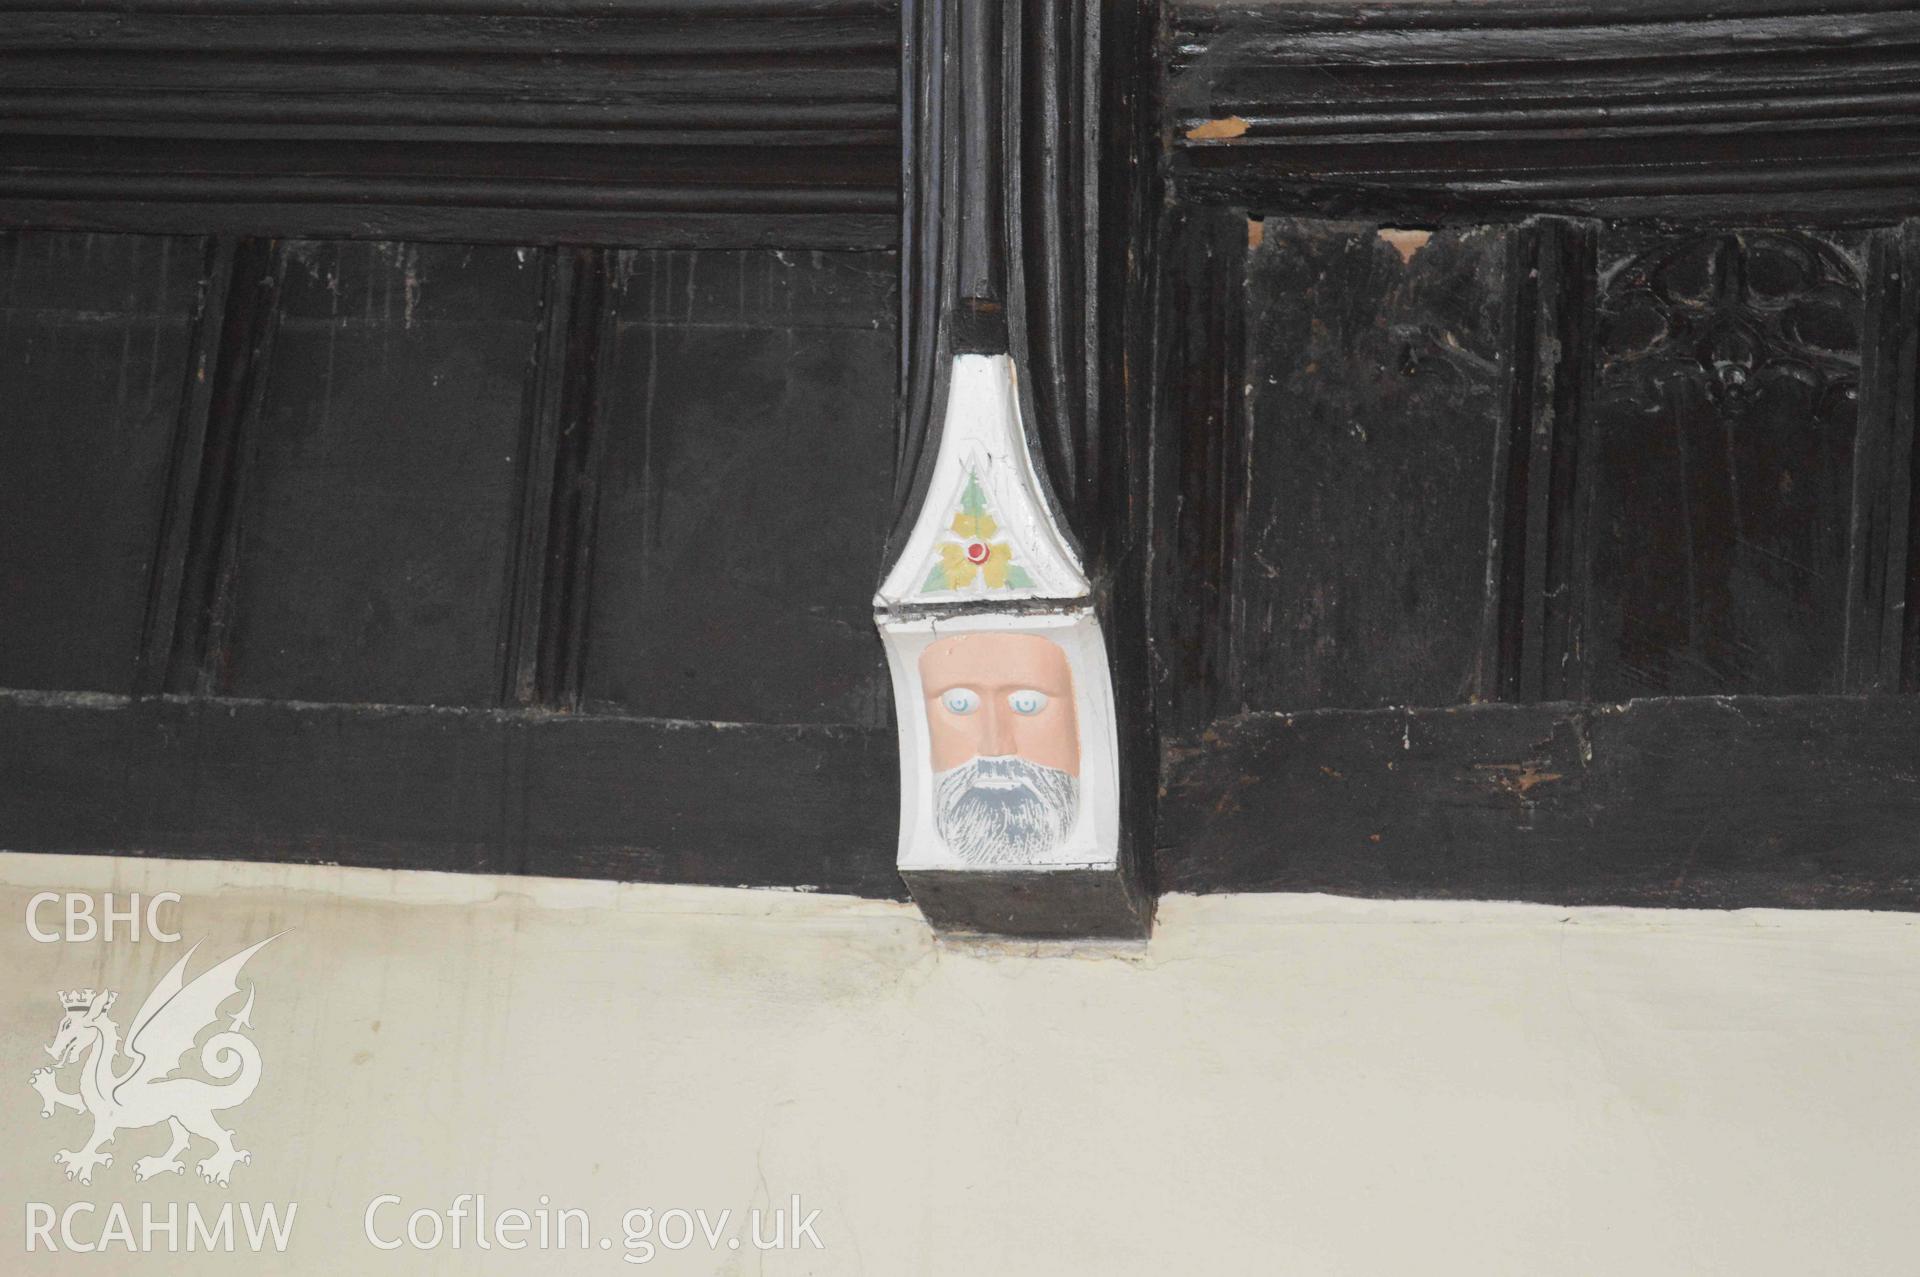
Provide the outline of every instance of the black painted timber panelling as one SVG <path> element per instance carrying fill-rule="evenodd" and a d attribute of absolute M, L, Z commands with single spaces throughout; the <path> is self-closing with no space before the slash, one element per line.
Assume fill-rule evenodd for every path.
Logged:
<path fill-rule="evenodd" d="M 629 252 L 618 257 L 595 429 L 604 435 L 586 633 L 584 701 L 663 718 L 766 722 L 854 723 L 881 728 L 891 722 L 885 664 L 872 621 L 872 590 L 890 517 L 897 268 L 891 254 Z"/>
<path fill-rule="evenodd" d="M 1909 831 L 1920 806 L 1919 731 L 1909 699 L 1884 695 L 1914 687 L 1911 544 L 1916 328 L 1914 225 L 1816 229 L 1562 219 L 1410 228 L 1193 209 L 1172 226 L 1175 274 L 1205 264 L 1206 291 L 1187 278 L 1162 303 L 1244 307 L 1240 323 L 1170 311 L 1161 403 L 1155 626 L 1164 737 L 1156 868 L 1163 889 L 1322 890 L 1587 902 L 1917 907 L 1920 887 Z"/>
<path fill-rule="evenodd" d="M 0 233 L 0 470 L 7 492 L 0 504 L 0 687 L 126 692 L 134 687 L 149 596 L 149 580 L 161 544 L 175 439 L 192 375 L 190 358 L 207 266 L 207 242 L 192 238 L 27 233 Z"/>
<path fill-rule="evenodd" d="M 893 895 L 897 765 L 870 597 L 892 501 L 897 258 L 890 252 L 755 250 L 672 251 L 391 241 L 154 238 L 65 232 L 9 236 L 0 299 L 9 394 L 0 402 L 0 456 L 46 482 L 9 503 L 0 724 L 0 846 L 790 886 Z"/>
<path fill-rule="evenodd" d="M 1505 455 L 1507 358 L 1515 340 L 1505 298 L 1516 236 L 1502 228 L 1445 228 L 1405 252 L 1373 227 L 1268 219 L 1247 275 L 1246 489 L 1231 567 L 1236 578 L 1231 657 L 1241 705 L 1256 710 L 1401 704 L 1446 705 L 1481 699 L 1487 684 L 1488 564 L 1504 476 L 1495 465 Z"/>
<path fill-rule="evenodd" d="M 1128 831 L 1162 888 L 1318 890 L 1624 904 L 1920 907 L 1912 834 L 1919 808 L 1920 573 L 1913 440 L 1920 325 L 1919 18 L 1906 0 L 1485 0 L 903 5 L 877 0 L 0 0 L 0 373 L 0 846 L 798 886 L 893 895 L 897 759 L 868 601 L 883 540 L 930 458 L 940 369 L 953 348 L 1016 351 L 1031 424 L 1097 583 L 1126 740 Z"/>
<path fill-rule="evenodd" d="M 1864 236 L 1708 230 L 1679 232 L 1608 228 L 1600 237 L 1598 377 L 1593 409 L 1594 557 L 1587 660 L 1590 695 L 1609 701 L 1640 695 L 1833 692 L 1841 689 L 1866 293 Z"/>
<path fill-rule="evenodd" d="M 1221 633 L 1197 628 L 1167 660 L 1217 713 L 1675 695 L 1794 695 L 1898 688 L 1907 586 L 1915 342 L 1911 227 L 1817 232 L 1540 219 L 1517 225 L 1413 229 L 1271 217 L 1247 225 L 1256 247 L 1218 267 L 1241 275 L 1245 331 L 1202 332 L 1189 360 L 1238 368 L 1243 392 L 1163 404 L 1187 451 L 1213 438 L 1203 462 L 1171 480 L 1185 552 L 1161 554 L 1171 599 L 1195 598 L 1224 619 Z M 1185 235 L 1217 234 L 1198 218 Z"/>
<path fill-rule="evenodd" d="M 526 448 L 547 261 L 544 252 L 500 247 L 302 241 L 281 245 L 270 362 L 241 431 L 245 440 L 225 618 L 213 690 L 224 695 L 296 701 L 488 705 L 497 693 Z"/>

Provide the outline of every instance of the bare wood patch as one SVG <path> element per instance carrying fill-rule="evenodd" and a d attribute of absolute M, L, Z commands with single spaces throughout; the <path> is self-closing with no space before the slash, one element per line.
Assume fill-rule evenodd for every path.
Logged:
<path fill-rule="evenodd" d="M 1208 120 L 1189 129 L 1184 136 L 1190 141 L 1231 141 L 1239 138 L 1247 132 L 1250 126 L 1247 120 L 1238 116 L 1229 116 L 1223 118 Z"/>
<path fill-rule="evenodd" d="M 1508 793 L 1524 796 L 1536 786 L 1555 782 L 1564 779 L 1564 773 L 1543 771 L 1539 762 L 1530 761 L 1516 764 L 1476 764 L 1475 770 L 1491 773 L 1490 778 L 1495 786 Z"/>
<path fill-rule="evenodd" d="M 1410 263 L 1413 258 L 1432 238 L 1432 230 L 1383 227 L 1377 233 L 1379 239 L 1393 248 L 1400 254 L 1404 263 Z"/>

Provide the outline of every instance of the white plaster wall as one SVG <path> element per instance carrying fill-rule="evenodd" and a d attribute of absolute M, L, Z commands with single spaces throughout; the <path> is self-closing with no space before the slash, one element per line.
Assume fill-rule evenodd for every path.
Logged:
<path fill-rule="evenodd" d="M 222 864 L 1 855 L 0 868 L 0 1273 L 587 1273 L 1144 1274 L 1911 1274 L 1920 1268 L 1920 925 L 1906 915 L 1830 913 L 1685 913 L 1273 897 L 1168 898 L 1149 946 L 1039 951 L 937 944 L 910 907 L 806 895 Z M 60 1015 L 52 991 L 80 984 L 122 989 L 122 1024 L 163 969 L 203 938 L 192 969 L 290 926 L 251 966 L 265 1078 L 255 1098 L 225 1116 L 254 1157 L 226 1191 L 173 1177 L 135 1186 L 130 1162 L 164 1145 L 160 1130 L 123 1133 L 115 1162 L 86 1189 L 60 1179 L 51 1154 L 82 1135 L 74 1114 L 43 1120 L 27 1079 Z M 24 1203 L 298 1202 L 292 1243 L 283 1256 L 24 1253 Z M 617 1241 L 612 1251 L 376 1251 L 361 1235 L 365 1205 L 383 1191 L 441 1211 L 460 1192 L 485 1192 L 490 1209 L 578 1206 Z M 747 1211 L 798 1195 L 817 1220 L 825 1251 L 683 1250 L 629 1266 L 616 1238 L 629 1207 Z M 32 943 L 25 902 L 41 889 L 180 891 L 183 943 Z"/>

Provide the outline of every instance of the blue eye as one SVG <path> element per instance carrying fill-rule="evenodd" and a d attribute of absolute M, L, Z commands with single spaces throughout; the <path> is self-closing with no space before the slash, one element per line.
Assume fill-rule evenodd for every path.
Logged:
<path fill-rule="evenodd" d="M 975 691 L 967 688 L 953 688 L 944 693 L 941 698 L 941 702 L 948 711 L 956 715 L 965 715 L 973 713 L 980 707 L 981 699 Z"/>
<path fill-rule="evenodd" d="M 1031 689 L 1022 689 L 1009 694 L 1008 701 L 1010 708 L 1017 714 L 1024 716 L 1036 715 L 1044 709 L 1049 702 L 1049 697 L 1044 693 Z"/>

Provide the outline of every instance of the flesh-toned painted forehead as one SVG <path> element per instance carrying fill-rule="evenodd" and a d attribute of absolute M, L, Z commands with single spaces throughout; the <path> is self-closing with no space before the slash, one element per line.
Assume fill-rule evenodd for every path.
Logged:
<path fill-rule="evenodd" d="M 924 649 L 919 658 L 920 675 L 927 695 L 934 695 L 956 686 L 979 688 L 1015 687 L 1035 689 L 1057 697 L 1071 694 L 1072 674 L 1064 649 L 1050 639 L 1038 635 L 1011 633 L 972 633 L 939 640 Z"/>

